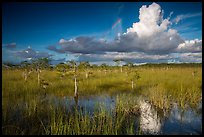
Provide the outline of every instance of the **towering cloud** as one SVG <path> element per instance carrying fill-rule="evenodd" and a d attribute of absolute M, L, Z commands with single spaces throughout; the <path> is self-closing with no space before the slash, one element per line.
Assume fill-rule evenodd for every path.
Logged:
<path fill-rule="evenodd" d="M 138 36 L 137 37 L 133 37 L 132 43 L 130 43 L 141 49 L 145 52 L 165 53 L 171 52 L 174 48 L 176 48 L 180 43 L 184 42 L 179 35 L 176 30 L 172 29 L 167 29 L 170 27 L 171 23 L 167 17 L 167 19 L 163 19 L 163 15 L 164 13 L 159 5 L 155 3 L 153 3 L 148 7 L 145 5 L 140 8 L 140 13 L 139 17 L 140 21 L 135 23 L 134 22 L 132 27 L 127 29 L 127 31 L 126 35 L 134 33 Z"/>

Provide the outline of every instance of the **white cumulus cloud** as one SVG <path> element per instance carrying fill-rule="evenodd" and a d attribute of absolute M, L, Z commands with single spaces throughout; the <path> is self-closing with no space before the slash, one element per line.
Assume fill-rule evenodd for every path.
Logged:
<path fill-rule="evenodd" d="M 179 46 L 177 47 L 176 51 L 181 52 L 202 52 L 202 40 L 196 39 L 194 40 L 187 40 L 183 43 L 179 44 Z"/>
<path fill-rule="evenodd" d="M 139 17 L 140 21 L 135 23 L 134 22 L 132 27 L 127 29 L 127 33 L 125 33 L 126 35 L 130 33 L 135 33 L 139 37 L 134 37 L 135 41 L 137 41 L 138 45 L 144 52 L 146 51 L 148 52 L 157 51 L 161 53 L 162 51 L 165 52 L 170 52 L 175 48 L 181 43 L 183 42 L 182 38 L 179 35 L 176 30 L 172 29 L 169 28 L 171 24 L 172 23 L 168 20 L 171 18 L 163 19 L 163 16 L 164 12 L 162 12 L 160 5 L 156 4 L 157 3 L 153 3 L 147 7 L 146 5 L 141 7 L 140 9 L 140 13 Z M 170 17 L 172 13 L 171 11 L 170 15 Z"/>
<path fill-rule="evenodd" d="M 46 49 L 52 50 L 58 53 L 62 53 L 81 54 L 81 57 L 79 57 L 79 60 L 100 61 L 108 61 L 112 60 L 116 58 L 124 58 L 130 61 L 141 62 L 155 62 L 159 61 L 162 62 L 166 62 L 170 59 L 180 60 L 186 60 L 182 57 L 186 55 L 182 53 L 197 53 L 202 52 L 202 40 L 194 39 L 196 40 L 184 40 L 179 34 L 176 29 L 172 29 L 171 26 L 176 20 L 170 21 L 171 16 L 174 12 L 172 11 L 167 18 L 164 18 L 164 12 L 158 4 L 153 2 L 151 5 L 143 5 L 139 10 L 139 21 L 132 24 L 132 27 L 128 28 L 126 32 L 122 34 L 117 35 L 115 39 L 108 41 L 104 39 L 96 39 L 95 37 L 83 36 L 79 36 L 68 40 L 64 39 L 60 39 L 57 46 L 50 46 Z M 182 19 L 188 18 L 196 16 L 200 16 L 200 12 L 199 14 L 188 14 L 183 16 L 179 16 L 177 22 Z M 189 59 L 199 61 L 203 57 L 188 56 Z M 172 56 L 172 53 L 177 53 L 182 54 L 181 58 Z"/>

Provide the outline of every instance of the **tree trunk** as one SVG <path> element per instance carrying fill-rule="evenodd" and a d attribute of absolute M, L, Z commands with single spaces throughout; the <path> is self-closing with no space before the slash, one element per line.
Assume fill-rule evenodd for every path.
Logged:
<path fill-rule="evenodd" d="M 134 81 L 133 80 L 131 81 L 132 85 L 132 91 L 134 87 Z"/>
<path fill-rule="evenodd" d="M 40 83 L 40 73 L 38 69 L 38 86 Z"/>
<path fill-rule="evenodd" d="M 26 83 L 27 81 L 27 73 L 26 72 L 24 76 Z"/>
<path fill-rule="evenodd" d="M 28 71 L 24 70 L 23 75 L 24 80 L 27 81 L 27 72 Z"/>
<path fill-rule="evenodd" d="M 78 95 L 77 90 L 77 81 L 76 76 L 74 77 L 75 83 L 75 97 L 79 96 Z"/>
<path fill-rule="evenodd" d="M 195 72 L 192 72 L 193 79 L 195 76 Z"/>
<path fill-rule="evenodd" d="M 76 65 L 74 63 L 74 71 L 76 74 Z"/>
<path fill-rule="evenodd" d="M 88 72 L 86 72 L 86 80 L 88 77 Z"/>
<path fill-rule="evenodd" d="M 121 73 L 123 70 L 122 69 L 122 65 L 121 68 Z"/>

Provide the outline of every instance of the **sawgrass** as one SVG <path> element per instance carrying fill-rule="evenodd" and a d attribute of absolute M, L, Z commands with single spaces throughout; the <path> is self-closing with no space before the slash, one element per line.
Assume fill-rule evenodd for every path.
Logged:
<path fill-rule="evenodd" d="M 133 72 L 137 70 L 141 78 L 135 81 L 134 89 L 131 88 L 131 73 L 128 74 L 129 68 L 123 68 L 123 73 L 120 72 L 120 67 L 108 68 L 106 72 L 102 69 L 89 69 L 92 73 L 87 79 L 85 76 L 85 71 L 79 69 L 77 78 L 78 84 L 78 90 L 79 96 L 102 95 L 113 95 L 117 94 L 116 105 L 116 110 L 111 113 L 106 112 L 102 104 L 99 103 L 100 111 L 94 111 L 94 117 L 91 117 L 87 114 L 83 115 L 81 111 L 67 112 L 63 105 L 56 106 L 54 100 L 47 101 L 44 99 L 48 96 L 57 96 L 61 97 L 68 96 L 74 96 L 74 80 L 72 75 L 66 75 L 61 78 L 56 70 L 43 70 L 40 76 L 50 84 L 45 90 L 37 84 L 37 74 L 33 72 L 30 75 L 27 82 L 25 82 L 22 75 L 23 70 L 2 70 L 2 130 L 3 134 L 19 134 L 23 135 L 28 134 L 54 134 L 52 135 L 68 134 L 140 134 L 139 129 L 135 124 L 134 117 L 138 115 L 137 97 L 142 96 L 149 99 L 153 105 L 163 110 L 171 109 L 172 102 L 178 103 L 181 108 L 185 109 L 186 106 L 196 107 L 201 100 L 202 94 L 202 67 L 191 67 L 171 67 L 167 70 L 166 67 L 149 68 L 137 67 L 132 69 Z M 196 71 L 195 75 L 191 74 Z"/>

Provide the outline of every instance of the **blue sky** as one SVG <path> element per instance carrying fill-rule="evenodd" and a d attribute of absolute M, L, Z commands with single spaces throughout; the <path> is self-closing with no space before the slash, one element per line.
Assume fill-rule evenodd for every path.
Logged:
<path fill-rule="evenodd" d="M 45 52 L 53 55 L 52 59 L 60 59 L 66 57 L 68 61 L 72 56 L 74 60 L 76 54 L 67 50 L 68 57 L 64 54 L 47 49 L 50 45 L 55 45 L 58 49 L 60 39 L 69 40 L 80 36 L 89 37 L 94 37 L 97 39 L 103 38 L 110 41 L 117 37 L 118 33 L 122 34 L 127 32 L 127 29 L 132 27 L 133 23 L 139 22 L 140 8 L 144 5 L 150 6 L 153 2 L 85 2 L 87 3 L 80 2 L 72 3 L 74 2 L 60 3 L 55 2 L 53 3 L 42 3 L 44 2 L 36 3 L 22 3 L 3 3 L 2 8 L 2 41 L 3 47 L 12 43 L 16 43 L 16 47 L 12 49 L 7 48 L 3 48 L 3 60 L 9 60 L 15 62 L 16 59 L 13 53 L 25 50 L 29 45 L 34 51 Z M 173 13 L 169 19 L 172 23 L 170 28 L 178 31 L 178 33 L 183 40 L 192 40 L 197 39 L 202 40 L 202 4 L 198 2 L 194 3 L 190 2 L 159 2 L 157 3 L 163 11 L 163 19 L 168 18 L 171 12 Z M 113 29 L 111 29 L 113 25 L 119 18 L 122 21 Z M 145 53 L 146 56 L 150 54 L 144 50 L 138 52 Z M 66 44 L 62 42 L 61 46 L 64 48 Z M 176 24 L 175 19 L 181 17 Z M 87 57 L 82 55 L 80 58 Z M 111 51 L 118 52 L 118 51 L 111 50 Z"/>

